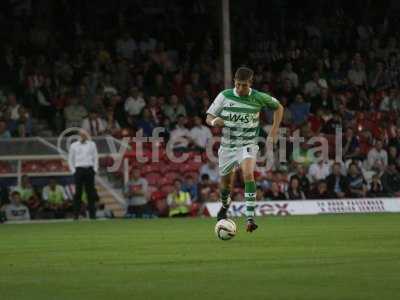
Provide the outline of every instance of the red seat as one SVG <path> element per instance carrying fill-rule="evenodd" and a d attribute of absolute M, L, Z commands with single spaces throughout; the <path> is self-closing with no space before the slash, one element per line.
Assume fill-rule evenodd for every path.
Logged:
<path fill-rule="evenodd" d="M 162 177 L 160 173 L 156 172 L 150 172 L 152 173 L 147 173 L 145 177 L 148 182 L 150 185 L 154 185 L 159 186 L 160 181 Z"/>
<path fill-rule="evenodd" d="M 173 186 L 169 184 L 165 184 L 161 186 L 160 191 L 166 195 L 167 195 L 171 192 L 173 191 Z"/>
<path fill-rule="evenodd" d="M 50 172 L 62 172 L 63 170 L 63 166 L 61 161 L 53 160 L 55 161 L 49 161 L 48 163 L 44 164 L 44 170 Z"/>
<path fill-rule="evenodd" d="M 200 162 L 195 162 L 191 161 L 193 162 L 189 162 L 184 165 L 182 171 L 185 172 L 198 172 L 198 171 L 202 165 L 202 163 Z"/>
<path fill-rule="evenodd" d="M 164 177 L 166 177 L 170 179 L 170 182 L 172 182 L 176 179 L 180 178 L 182 174 L 183 173 L 173 171 L 169 171 L 169 172 L 164 173 Z"/>
<path fill-rule="evenodd" d="M 154 195 L 152 194 L 158 191 L 158 189 L 157 185 L 149 185 L 148 188 L 148 194 L 150 195 Z"/>
<path fill-rule="evenodd" d="M 165 168 L 163 169 L 163 173 L 170 172 L 177 172 L 182 171 L 182 168 L 184 164 L 182 163 L 174 163 L 172 162 L 168 164 L 165 164 Z"/>
<path fill-rule="evenodd" d="M 12 168 L 10 163 L 6 162 L 1 162 L 0 160 L 0 172 L 1 174 L 10 173 L 12 172 Z"/>
<path fill-rule="evenodd" d="M 148 173 L 155 172 L 161 173 L 159 172 L 162 170 L 160 164 L 156 163 L 152 163 L 150 164 L 146 164 L 142 166 L 141 167 L 141 173 L 144 175 Z"/>
<path fill-rule="evenodd" d="M 194 172 L 188 171 L 190 172 L 185 172 L 184 176 L 187 177 L 187 176 L 191 176 L 194 180 L 196 182 L 197 182 L 199 177 L 199 173 L 198 172 Z"/>
<path fill-rule="evenodd" d="M 43 167 L 41 163 L 40 165 L 40 162 L 34 161 L 26 161 L 22 162 L 22 172 L 25 173 L 30 173 L 41 172 L 43 171 Z"/>

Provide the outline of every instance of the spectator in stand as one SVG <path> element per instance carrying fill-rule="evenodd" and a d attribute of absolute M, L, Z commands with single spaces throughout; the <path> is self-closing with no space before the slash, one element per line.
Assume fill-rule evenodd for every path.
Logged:
<path fill-rule="evenodd" d="M 0 120 L 0 139 L 7 139 L 11 138 L 11 135 L 8 129 L 7 128 L 7 124 L 4 120 Z"/>
<path fill-rule="evenodd" d="M 360 144 L 357 136 L 354 135 L 354 132 L 352 128 L 348 127 L 345 132 L 344 135 L 342 143 L 343 147 L 343 157 L 346 159 L 357 158 L 361 156 L 360 149 Z"/>
<path fill-rule="evenodd" d="M 206 163 L 201 166 L 200 171 L 200 176 L 203 176 L 204 174 L 208 175 L 211 182 L 214 183 L 218 183 L 220 178 L 218 167 L 218 165 L 213 160 L 209 159 Z"/>
<path fill-rule="evenodd" d="M 322 109 L 324 111 L 332 111 L 333 107 L 333 101 L 330 93 L 328 89 L 326 88 L 321 88 L 320 91 L 320 95 L 319 95 L 312 99 L 311 104 L 311 112 L 315 114 L 318 109 Z"/>
<path fill-rule="evenodd" d="M 156 125 L 160 125 L 162 121 L 162 114 L 161 109 L 157 103 L 157 97 L 153 96 L 150 96 L 149 98 L 147 107 L 150 111 L 152 118 Z"/>
<path fill-rule="evenodd" d="M 130 90 L 130 94 L 128 98 L 126 100 L 124 106 L 126 112 L 129 116 L 138 117 L 142 110 L 146 105 L 146 103 L 139 90 L 137 87 L 132 87 Z"/>
<path fill-rule="evenodd" d="M 146 107 L 145 106 L 142 111 L 136 125 L 137 129 L 141 134 L 144 137 L 151 137 L 153 133 L 154 128 L 156 127 L 156 123 L 155 123 L 152 115 L 150 110 Z"/>
<path fill-rule="evenodd" d="M 119 123 L 118 122 L 115 118 L 115 114 L 113 109 L 114 108 L 110 107 L 107 109 L 106 116 L 106 128 L 105 133 L 113 135 L 119 132 L 120 128 L 121 128 Z"/>
<path fill-rule="evenodd" d="M 396 128 L 394 133 L 389 140 L 389 141 L 388 145 L 396 148 L 398 153 L 400 153 L 400 128 Z"/>
<path fill-rule="evenodd" d="M 82 122 L 82 119 L 86 117 L 88 114 L 86 108 L 81 104 L 80 103 L 78 98 L 74 97 L 73 97 L 71 98 L 70 99 L 70 103 L 64 109 L 65 126 L 66 128 L 75 127 L 80 127 Z"/>
<path fill-rule="evenodd" d="M 122 35 L 122 37 L 117 40 L 115 50 L 118 55 L 128 60 L 132 60 L 134 57 L 135 53 L 137 50 L 137 46 L 136 42 L 131 36 L 128 32 Z"/>
<path fill-rule="evenodd" d="M 296 176 L 292 176 L 290 179 L 287 192 L 286 191 L 285 195 L 288 200 L 305 200 L 306 198 L 304 192 L 301 190 L 299 178 Z"/>
<path fill-rule="evenodd" d="M 7 102 L 8 102 L 6 107 L 7 109 L 7 115 L 9 115 L 10 120 L 16 123 L 20 117 L 19 112 L 20 106 L 21 106 L 18 102 L 15 94 L 14 93 L 10 93 L 7 97 Z"/>
<path fill-rule="evenodd" d="M 328 85 L 325 79 L 321 78 L 319 73 L 316 69 L 312 74 L 312 80 L 309 81 L 305 83 L 304 88 L 304 95 L 311 100 L 312 99 L 320 95 L 321 89 L 322 88 L 328 89 Z"/>
<path fill-rule="evenodd" d="M 395 164 L 396 166 L 400 166 L 400 158 L 398 154 L 397 148 L 394 146 L 389 146 L 388 149 L 388 164 Z"/>
<path fill-rule="evenodd" d="M 347 178 L 349 186 L 349 196 L 355 198 L 365 197 L 368 190 L 367 188 L 367 184 L 356 163 L 352 162 L 349 166 L 349 168 Z"/>
<path fill-rule="evenodd" d="M 298 76 L 293 70 L 293 67 L 291 63 L 289 61 L 287 64 L 286 62 L 284 69 L 281 73 L 281 80 L 283 80 L 288 79 L 291 83 L 293 87 L 297 89 L 299 85 L 299 81 Z"/>
<path fill-rule="evenodd" d="M 177 122 L 179 116 L 185 116 L 187 115 L 185 107 L 179 101 L 178 97 L 175 95 L 171 95 L 170 99 L 169 104 L 165 104 L 163 107 L 163 112 L 165 116 L 169 118 L 172 123 L 173 123 Z"/>
<path fill-rule="evenodd" d="M 211 193 L 217 191 L 218 191 L 218 189 L 219 183 L 212 182 L 210 179 L 208 174 L 202 174 L 201 177 L 200 181 L 198 184 L 198 193 L 200 200 L 200 202 L 203 202 L 208 201 L 209 198 Z"/>
<path fill-rule="evenodd" d="M 207 202 L 214 202 L 216 203 L 220 201 L 219 193 L 217 191 L 214 191 L 210 192 Z"/>
<path fill-rule="evenodd" d="M 328 81 L 330 86 L 334 89 L 334 90 L 339 91 L 343 90 L 346 86 L 348 82 L 345 72 L 342 70 L 340 61 L 336 59 L 335 59 L 332 64 L 332 71 L 328 74 L 329 79 Z"/>
<path fill-rule="evenodd" d="M 383 147 L 383 143 L 381 140 L 377 140 L 375 146 L 369 150 L 367 157 L 367 166 L 368 170 L 372 170 L 379 171 L 383 170 L 388 164 L 388 157 L 387 152 Z"/>
<path fill-rule="evenodd" d="M 329 194 L 334 198 L 344 198 L 347 196 L 348 192 L 348 183 L 347 179 L 342 173 L 342 168 L 341 163 L 337 162 L 333 164 L 332 169 L 332 174 L 328 175 L 326 179 Z"/>
<path fill-rule="evenodd" d="M 23 204 L 22 203 L 21 198 L 19 192 L 15 191 L 11 193 L 11 199 L 10 204 L 5 204 L 7 205 L 3 206 L 2 211 L 4 212 L 5 216 L 8 221 L 28 221 L 31 219 L 30 214 L 28 207 Z"/>
<path fill-rule="evenodd" d="M 160 96 L 165 96 L 170 94 L 170 91 L 168 86 L 164 79 L 163 75 L 161 74 L 156 74 L 155 77 L 154 83 L 149 90 L 153 95 Z"/>
<path fill-rule="evenodd" d="M 187 94 L 186 87 L 186 86 L 184 83 L 183 76 L 183 72 L 181 71 L 179 71 L 174 74 L 172 83 L 171 88 L 171 93 L 177 95 L 178 98 L 184 97 L 184 100 L 185 100 L 184 94 Z M 191 85 L 187 85 L 190 86 L 190 91 L 188 94 L 190 97 L 192 90 Z M 186 105 L 186 101 L 183 101 L 185 103 Z"/>
<path fill-rule="evenodd" d="M 31 136 L 32 132 L 32 120 L 31 115 L 24 106 L 20 105 L 18 111 L 18 118 L 14 124 L 15 127 L 11 131 L 18 137 L 26 137 Z"/>
<path fill-rule="evenodd" d="M 310 198 L 313 199 L 327 199 L 331 198 L 331 195 L 328 190 L 327 184 L 325 180 L 319 180 L 317 183 L 315 188 L 311 191 Z"/>
<path fill-rule="evenodd" d="M 379 60 L 376 64 L 376 68 L 370 75 L 370 85 L 374 90 L 379 91 L 387 89 L 390 85 L 390 78 L 388 73 L 385 69 L 385 67 L 384 62 L 380 61 Z"/>
<path fill-rule="evenodd" d="M 192 201 L 196 203 L 199 199 L 198 194 L 198 186 L 193 177 L 194 176 L 188 175 L 187 175 L 185 179 L 185 181 L 183 185 L 183 191 L 189 193 Z"/>
<path fill-rule="evenodd" d="M 264 189 L 260 186 L 258 185 L 256 189 L 256 195 L 255 200 L 258 201 L 264 201 Z"/>
<path fill-rule="evenodd" d="M 297 165 L 296 163 L 296 171 L 295 173 L 291 175 L 289 180 L 294 176 L 296 176 L 299 180 L 300 188 L 304 193 L 307 196 L 309 192 L 310 188 L 310 180 L 308 179 L 305 166 L 302 164 L 298 163 Z"/>
<path fill-rule="evenodd" d="M 184 89 L 183 98 L 182 98 L 185 109 L 187 112 L 189 116 L 193 116 L 197 114 L 197 104 L 198 106 L 197 100 L 198 98 L 194 96 L 193 88 L 191 84 L 185 84 Z"/>
<path fill-rule="evenodd" d="M 174 182 L 174 190 L 170 193 L 169 193 L 167 197 L 167 201 L 169 208 L 169 216 L 172 217 L 185 217 L 189 215 L 190 211 L 191 203 L 192 203 L 190 195 L 188 192 L 183 191 L 182 187 L 182 183 L 181 180 L 177 179 Z"/>
<path fill-rule="evenodd" d="M 372 178 L 367 196 L 370 197 L 383 197 L 387 194 L 385 194 L 383 186 L 379 177 L 377 174 L 373 174 Z"/>
<path fill-rule="evenodd" d="M 28 203 L 33 198 L 38 198 L 34 189 L 31 183 L 30 179 L 27 175 L 23 175 L 21 178 L 21 182 L 19 186 L 18 186 L 13 190 L 18 192 L 21 199 L 24 203 Z"/>
<path fill-rule="evenodd" d="M 357 88 L 364 87 L 367 85 L 367 78 L 366 73 L 364 69 L 364 65 L 363 64 L 359 62 L 355 62 L 352 67 L 348 72 L 348 79 L 350 84 Z"/>
<path fill-rule="evenodd" d="M 67 211 L 72 208 L 72 203 L 68 198 L 64 189 L 63 186 L 59 185 L 55 179 L 51 178 L 48 185 L 45 186 L 42 191 L 42 199 L 45 203 L 44 207 L 44 211 L 47 213 L 49 218 L 64 218 Z"/>
<path fill-rule="evenodd" d="M 315 157 L 314 161 L 316 161 L 310 165 L 308 174 L 310 179 L 312 183 L 321 180 L 325 179 L 330 173 L 330 168 L 329 164 L 326 159 L 322 157 L 322 153 L 321 152 L 317 152 L 315 153 Z"/>
<path fill-rule="evenodd" d="M 397 168 L 395 164 L 389 164 L 386 168 L 386 169 L 381 178 L 382 185 L 384 190 L 390 196 L 400 197 L 400 173 Z"/>
<path fill-rule="evenodd" d="M 29 177 L 26 175 L 22 175 L 21 180 L 21 184 L 17 187 L 16 187 L 14 191 L 17 191 L 19 194 L 22 202 L 28 206 L 32 219 L 36 219 L 36 218 L 40 212 L 41 209 L 40 200 L 34 188 L 33 187 Z"/>
<path fill-rule="evenodd" d="M 96 110 L 92 110 L 91 112 L 90 110 L 88 117 L 83 119 L 81 127 L 91 136 L 100 136 L 104 134 L 107 129 L 107 122 L 99 116 L 98 112 Z"/>
<path fill-rule="evenodd" d="M 142 177 L 138 168 L 134 168 L 132 172 L 132 176 L 130 180 L 127 184 L 125 188 L 125 196 L 128 198 L 127 202 L 128 206 L 126 216 L 129 217 L 136 217 L 140 218 L 145 217 L 149 217 L 151 214 L 151 210 L 148 201 L 149 197 L 148 192 L 148 183 L 146 179 Z"/>
<path fill-rule="evenodd" d="M 112 81 L 112 79 L 110 75 L 106 75 L 104 76 L 103 85 L 103 93 L 106 99 L 111 99 L 113 96 L 118 95 L 118 91 L 116 87 L 114 85 Z"/>
<path fill-rule="evenodd" d="M 179 151 L 187 151 L 190 143 L 191 141 L 190 133 L 187 127 L 186 128 L 187 120 L 186 116 L 183 115 L 179 115 L 177 121 L 175 128 L 171 131 L 170 137 L 170 141 L 172 144 L 173 149 Z"/>
<path fill-rule="evenodd" d="M 342 120 L 339 114 L 335 113 L 333 115 L 324 115 L 323 117 L 325 122 L 321 129 L 321 133 L 329 135 L 335 135 L 337 130 L 342 128 Z"/>
<path fill-rule="evenodd" d="M 208 144 L 211 140 L 212 139 L 212 135 L 211 131 L 208 127 L 204 125 L 202 120 L 199 116 L 195 116 L 194 119 L 194 125 L 191 129 L 189 133 L 190 138 L 193 142 L 195 149 L 202 151 L 205 151 Z"/>
<path fill-rule="evenodd" d="M 280 200 L 286 200 L 286 198 L 285 196 L 280 190 L 278 183 L 274 181 L 274 182 L 271 183 L 271 187 L 265 194 L 265 198 L 268 200 L 273 200 L 271 201 Z"/>
<path fill-rule="evenodd" d="M 304 102 L 304 98 L 301 94 L 297 94 L 295 98 L 295 103 L 294 101 L 291 105 L 290 103 L 289 109 L 291 113 L 291 118 L 293 122 L 294 125 L 299 125 L 306 121 L 310 113 L 310 103 L 308 103 Z"/>

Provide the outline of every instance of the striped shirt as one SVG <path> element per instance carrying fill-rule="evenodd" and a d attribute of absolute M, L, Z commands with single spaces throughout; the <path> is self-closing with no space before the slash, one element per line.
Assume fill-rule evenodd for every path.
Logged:
<path fill-rule="evenodd" d="M 235 148 L 257 144 L 258 131 L 259 127 L 259 117 L 261 109 L 265 107 L 272 110 L 276 110 L 279 105 L 279 101 L 271 96 L 267 94 L 251 89 L 249 95 L 245 96 L 240 96 L 237 94 L 235 89 L 228 89 L 221 92 L 214 101 L 207 111 L 207 114 L 223 118 L 225 126 L 222 131 L 221 147 L 228 148 Z"/>

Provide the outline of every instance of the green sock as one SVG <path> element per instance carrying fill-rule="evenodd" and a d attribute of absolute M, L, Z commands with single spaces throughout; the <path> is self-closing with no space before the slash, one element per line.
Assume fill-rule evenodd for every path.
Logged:
<path fill-rule="evenodd" d="M 227 189 L 221 189 L 220 192 L 220 197 L 222 202 L 222 206 L 226 208 L 227 207 L 228 207 L 230 203 L 229 199 L 230 191 Z"/>
<path fill-rule="evenodd" d="M 248 219 L 252 219 L 254 217 L 255 213 L 255 198 L 256 188 L 255 181 L 245 181 L 245 192 L 246 212 L 246 216 Z"/>

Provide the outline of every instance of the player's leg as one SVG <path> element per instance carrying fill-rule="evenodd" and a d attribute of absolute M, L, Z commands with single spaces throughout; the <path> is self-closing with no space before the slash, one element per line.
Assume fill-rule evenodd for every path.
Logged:
<path fill-rule="evenodd" d="M 81 208 L 81 202 L 83 189 L 82 170 L 79 168 L 77 168 L 75 173 L 74 176 L 75 189 L 74 200 L 74 219 L 78 219 L 80 214 Z"/>
<path fill-rule="evenodd" d="M 95 219 L 96 217 L 96 208 L 97 194 L 95 188 L 95 174 L 94 170 L 90 168 L 90 169 L 85 170 L 85 178 L 84 182 L 85 190 L 87 194 L 88 205 L 89 215 L 90 219 Z"/>
<path fill-rule="evenodd" d="M 219 220 L 228 218 L 227 217 L 227 212 L 229 208 L 231 200 L 230 193 L 231 193 L 234 175 L 235 173 L 233 169 L 228 174 L 221 176 L 220 187 L 220 197 L 222 204 L 222 205 L 218 213 L 217 218 Z"/>
<path fill-rule="evenodd" d="M 218 152 L 218 159 L 219 173 L 221 177 L 220 184 L 220 196 L 222 204 L 220 211 L 218 212 L 217 219 L 219 220 L 227 218 L 227 212 L 229 208 L 231 197 L 230 199 L 230 194 L 232 187 L 232 182 L 234 174 L 234 168 L 237 164 L 236 151 L 230 149 L 220 148 Z"/>
<path fill-rule="evenodd" d="M 255 209 L 255 202 L 256 186 L 254 176 L 254 171 L 256 163 L 256 155 L 259 147 L 248 147 L 244 150 L 240 165 L 243 176 L 245 187 L 246 216 L 247 218 L 247 231 L 251 232 L 255 230 L 258 226 L 254 223 Z"/>

